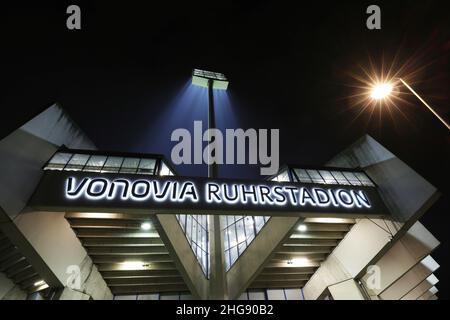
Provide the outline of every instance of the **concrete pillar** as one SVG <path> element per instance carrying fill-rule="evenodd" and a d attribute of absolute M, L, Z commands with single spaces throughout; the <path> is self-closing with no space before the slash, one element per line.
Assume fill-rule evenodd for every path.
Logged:
<path fill-rule="evenodd" d="M 400 299 L 404 296 L 415 287 L 421 283 L 421 282 L 429 277 L 433 277 L 433 272 L 436 271 L 439 266 L 430 255 L 417 264 L 399 279 L 379 295 L 380 299 L 387 300 L 395 300 Z"/>
<path fill-rule="evenodd" d="M 58 212 L 29 212 L 20 214 L 14 221 L 21 232 L 42 258 L 63 286 L 67 286 L 71 278 L 79 272 L 80 278 L 79 282 L 80 286 L 71 291 L 67 289 L 64 293 L 62 297 L 78 297 L 79 294 L 72 291 L 78 291 L 89 296 L 91 299 L 112 299 L 113 295 L 95 266 L 89 257 L 67 221 L 64 217 L 64 213 Z"/>
<path fill-rule="evenodd" d="M 428 300 L 438 292 L 437 288 L 433 286 L 432 288 L 431 288 L 419 297 L 417 300 Z"/>
<path fill-rule="evenodd" d="M 436 188 L 376 141 L 369 136 L 365 136 L 328 162 L 329 166 L 353 168 L 362 168 L 377 185 L 380 194 L 392 216 L 392 220 L 371 220 L 365 219 L 359 220 L 304 287 L 305 299 L 316 299 L 321 296 L 327 287 L 348 279 L 363 277 L 367 272 L 366 268 L 376 263 L 401 238 L 439 197 L 439 193 Z M 405 266 L 391 273 L 386 279 L 384 287 L 394 282 L 400 275 L 408 270 Z M 417 263 L 427 250 L 413 249 L 420 253 L 415 258 Z M 385 264 L 386 270 L 394 270 L 389 265 L 388 261 L 402 260 L 390 258 Z M 411 259 L 408 263 L 411 269 L 412 265 Z M 417 247 L 422 246 L 418 240 Z"/>
<path fill-rule="evenodd" d="M 334 301 L 335 300 L 365 300 L 364 296 L 361 291 L 358 284 L 352 279 L 351 279 L 329 286 L 328 289 Z"/>
<path fill-rule="evenodd" d="M 397 241 L 375 264 L 380 273 L 379 282 L 378 280 L 375 287 L 372 282 L 374 278 L 372 273 L 366 273 L 361 279 L 370 296 L 378 296 L 392 285 L 427 256 L 439 245 L 439 241 L 419 222 L 416 222 L 407 232 L 404 236 Z"/>
<path fill-rule="evenodd" d="M 401 300 L 416 300 L 429 290 L 434 287 L 433 283 L 428 281 L 429 280 L 424 280 L 424 281 L 414 288 L 403 297 L 402 296 Z"/>
<path fill-rule="evenodd" d="M 337 283 L 357 277 L 370 263 L 390 240 L 390 235 L 376 225 L 382 221 L 373 222 L 366 219 L 362 219 L 357 222 L 334 250 L 321 265 L 305 286 L 303 291 L 306 300 L 314 300 L 319 298 L 326 289 L 328 287 Z"/>
<path fill-rule="evenodd" d="M 162 215 L 155 215 L 160 225 L 158 229 L 159 234 L 165 245 L 172 254 L 176 265 L 191 293 L 196 299 L 209 299 L 209 284 L 189 244 L 186 239 L 186 237 L 177 220 L 175 215 L 160 214 Z"/>

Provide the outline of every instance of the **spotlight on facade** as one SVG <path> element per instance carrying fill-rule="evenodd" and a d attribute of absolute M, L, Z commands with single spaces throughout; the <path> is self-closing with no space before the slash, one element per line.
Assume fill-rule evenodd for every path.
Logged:
<path fill-rule="evenodd" d="M 197 69 L 193 69 L 192 76 L 192 84 L 195 85 L 207 88 L 210 81 L 212 81 L 212 88 L 220 90 L 227 90 L 229 81 L 227 79 L 224 74 L 215 72 Z"/>
<path fill-rule="evenodd" d="M 141 229 L 147 231 L 151 229 L 151 223 L 147 222 L 145 222 L 141 224 Z"/>
<path fill-rule="evenodd" d="M 391 93 L 393 89 L 393 85 L 390 83 L 379 83 L 375 85 L 374 85 L 371 91 L 371 93 L 370 95 L 372 99 L 379 100 L 383 99 L 389 96 Z"/>
<path fill-rule="evenodd" d="M 300 224 L 302 225 L 299 225 L 297 229 L 299 230 L 297 231 L 303 232 L 307 231 L 307 226 L 304 224 Z"/>

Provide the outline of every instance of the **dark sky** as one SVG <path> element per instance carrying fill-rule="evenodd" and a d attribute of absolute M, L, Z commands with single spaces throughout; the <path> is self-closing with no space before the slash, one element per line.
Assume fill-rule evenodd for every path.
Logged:
<path fill-rule="evenodd" d="M 371 135 L 442 191 L 442 197 L 421 220 L 443 243 L 433 255 L 442 267 L 437 273 L 441 298 L 449 298 L 449 191 L 450 136 L 448 130 L 413 97 L 400 87 L 404 100 L 389 110 L 377 107 L 373 114 L 367 111 L 358 116 L 362 106 L 353 106 L 351 96 L 360 92 L 355 75 L 365 76 L 361 69 L 370 69 L 370 62 L 378 70 L 401 70 L 400 76 L 407 78 L 417 91 L 446 119 L 450 119 L 450 21 L 447 1 L 300 1 L 294 7 L 292 2 L 248 1 L 168 2 L 163 6 L 156 1 L 92 1 L 18 2 L 14 5 L 2 4 L 0 25 L 2 89 L 0 95 L 2 137 L 54 102 L 60 103 L 100 149 L 171 154 L 170 131 L 181 123 L 190 128 L 196 115 L 179 109 L 184 100 L 177 100 L 188 80 L 193 66 L 225 73 L 231 81 L 228 93 L 230 109 L 218 111 L 218 126 L 249 128 L 280 128 L 280 162 L 320 165 L 364 134 Z M 370 31 L 365 26 L 367 5 L 376 3 L 382 8 L 382 30 Z M 66 30 L 66 9 L 69 4 L 79 4 L 82 11 L 82 31 Z M 222 172 L 223 176 L 256 176 L 258 168 L 231 167 Z M 182 167 L 179 171 L 184 174 L 203 172 L 197 168 Z"/>

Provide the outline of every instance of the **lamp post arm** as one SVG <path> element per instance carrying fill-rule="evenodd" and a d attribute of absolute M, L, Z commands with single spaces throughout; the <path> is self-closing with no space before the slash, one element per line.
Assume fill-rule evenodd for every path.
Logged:
<path fill-rule="evenodd" d="M 432 107 L 427 104 L 427 102 L 418 95 L 403 79 L 399 78 L 399 79 L 414 95 L 430 110 L 450 131 L 450 125 L 435 111 Z"/>

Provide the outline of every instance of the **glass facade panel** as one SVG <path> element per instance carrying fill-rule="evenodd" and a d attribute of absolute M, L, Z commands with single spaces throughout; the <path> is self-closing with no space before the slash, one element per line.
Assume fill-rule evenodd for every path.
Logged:
<path fill-rule="evenodd" d="M 331 171 L 331 173 L 336 180 L 337 180 L 338 184 L 343 185 L 350 185 L 350 184 L 343 174 L 342 172 L 336 171 Z"/>
<path fill-rule="evenodd" d="M 346 185 L 362 186 L 360 185 L 376 187 L 370 179 L 364 172 L 356 172 L 331 170 L 319 170 L 307 169 L 293 168 L 293 177 L 296 182 L 307 183 L 329 184 Z"/>
<path fill-rule="evenodd" d="M 311 178 L 312 182 L 315 183 L 324 184 L 325 182 L 324 180 L 320 174 L 317 170 L 306 170 L 306 171 Z"/>
<path fill-rule="evenodd" d="M 352 185 L 358 186 L 362 185 L 361 183 L 355 175 L 351 172 L 343 172 L 343 174 L 350 183 Z"/>
<path fill-rule="evenodd" d="M 138 158 L 125 158 L 119 171 L 121 173 L 136 173 L 139 165 L 140 159 Z"/>
<path fill-rule="evenodd" d="M 74 154 L 71 158 L 66 167 L 65 170 L 72 170 L 81 171 L 85 166 L 90 156 L 85 154 Z"/>
<path fill-rule="evenodd" d="M 162 176 L 173 176 L 174 174 L 166 164 L 162 161 L 161 163 L 161 167 L 159 175 Z"/>
<path fill-rule="evenodd" d="M 330 171 L 320 170 L 319 171 L 320 174 L 324 180 L 326 184 L 338 184 L 336 180 L 333 176 Z"/>
<path fill-rule="evenodd" d="M 225 261 L 225 266 L 227 272 L 255 238 L 270 217 L 254 216 L 224 216 L 222 219 L 222 227 L 224 227 L 224 239 Z"/>
<path fill-rule="evenodd" d="M 359 172 L 354 172 L 355 175 L 363 185 L 368 186 L 374 186 L 373 182 L 370 179 L 365 173 Z"/>
<path fill-rule="evenodd" d="M 118 173 L 122 164 L 124 160 L 124 158 L 122 157 L 117 157 L 111 156 L 113 157 L 108 157 L 108 158 L 105 163 L 101 172 Z"/>
<path fill-rule="evenodd" d="M 48 163 L 46 168 L 52 170 L 63 170 L 63 169 L 69 161 L 72 156 L 72 154 L 70 153 L 63 153 L 57 152 Z"/>
<path fill-rule="evenodd" d="M 181 227 L 185 234 L 187 240 L 203 271 L 205 276 L 209 277 L 209 241 L 208 216 L 202 215 L 176 215 L 178 221 Z"/>
<path fill-rule="evenodd" d="M 274 181 L 281 182 L 286 182 L 290 181 L 288 171 L 286 170 L 282 172 L 275 177 L 270 180 Z"/>
<path fill-rule="evenodd" d="M 56 170 L 79 171 L 93 172 L 112 173 L 142 174 L 155 175 L 158 159 L 156 158 L 148 158 L 126 157 L 102 155 L 93 155 L 86 153 L 56 152 L 50 161 L 45 165 L 44 170 Z M 162 172 L 166 175 L 175 175 L 164 163 L 162 166 Z"/>
<path fill-rule="evenodd" d="M 93 172 L 100 172 L 104 165 L 107 157 L 105 156 L 91 155 L 84 168 L 84 171 Z"/>
<path fill-rule="evenodd" d="M 138 173 L 143 174 L 154 174 L 155 167 L 156 165 L 156 161 L 153 159 L 141 159 L 138 169 Z"/>
<path fill-rule="evenodd" d="M 311 178 L 306 171 L 307 170 L 301 169 L 294 169 L 294 170 L 299 181 L 300 182 L 307 183 L 311 183 L 313 182 Z"/>

